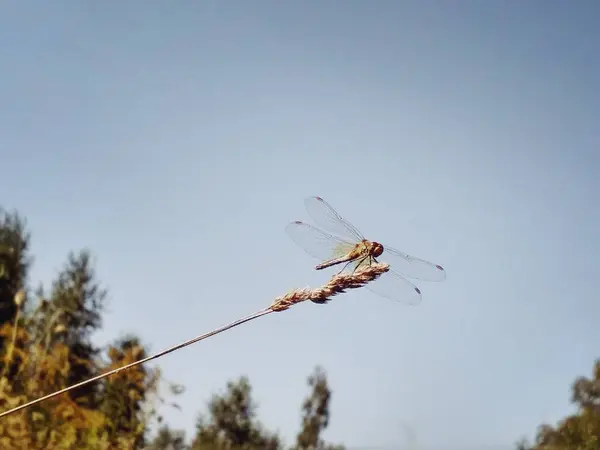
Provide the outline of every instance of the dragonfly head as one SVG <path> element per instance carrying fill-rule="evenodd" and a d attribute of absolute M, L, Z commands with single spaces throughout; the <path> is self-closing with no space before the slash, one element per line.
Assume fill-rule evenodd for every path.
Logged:
<path fill-rule="evenodd" d="M 377 242 L 372 242 L 372 244 L 371 255 L 374 257 L 378 257 L 383 253 L 384 249 L 383 245 Z"/>

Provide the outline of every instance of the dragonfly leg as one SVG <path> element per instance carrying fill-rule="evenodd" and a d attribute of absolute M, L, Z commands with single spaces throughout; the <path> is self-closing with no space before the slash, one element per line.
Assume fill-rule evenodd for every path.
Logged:
<path fill-rule="evenodd" d="M 353 270 L 353 274 L 354 273 L 366 259 L 370 257 L 371 256 L 367 256 L 363 258 L 356 264 L 356 265 Z"/>
<path fill-rule="evenodd" d="M 342 273 L 350 263 L 354 262 L 351 260 L 352 261 L 348 261 L 343 267 L 336 275 L 338 275 Z"/>

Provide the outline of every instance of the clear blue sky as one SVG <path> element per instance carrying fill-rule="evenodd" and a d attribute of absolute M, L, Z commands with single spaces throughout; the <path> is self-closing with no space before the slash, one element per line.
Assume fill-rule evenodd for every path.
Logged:
<path fill-rule="evenodd" d="M 246 373 L 252 382 L 261 420 L 291 441 L 300 424 L 299 407 L 308 390 L 306 379 L 317 363 L 325 366 L 333 389 L 332 421 L 325 438 L 357 447 L 368 445 L 402 447 L 410 426 L 421 449 L 506 449 L 523 434 L 531 435 L 542 421 L 555 421 L 570 412 L 570 385 L 576 376 L 590 374 L 600 340 L 597 276 L 600 216 L 600 122 L 598 2 L 430 2 L 254 2 L 102 3 L 64 2 L 5 2 L 0 8 L 0 129 L 1 205 L 24 213 L 33 234 L 34 282 L 50 282 L 70 251 L 89 246 L 97 257 L 98 274 L 110 290 L 109 311 L 97 342 L 104 344 L 127 332 L 138 333 L 154 352 L 261 308 L 291 288 L 321 284 L 329 274 L 313 271 L 314 262 L 282 231 L 289 220 L 308 219 L 302 199 L 319 194 L 371 238 L 445 266 L 448 277 L 443 284 L 421 283 L 423 303 L 410 308 L 378 297 L 365 289 L 343 296 L 325 308 L 309 304 L 249 324 L 158 360 L 167 377 L 186 386 L 181 412 L 165 410 L 170 424 L 192 431 L 195 418 L 211 394 L 223 388 L 227 380 Z"/>

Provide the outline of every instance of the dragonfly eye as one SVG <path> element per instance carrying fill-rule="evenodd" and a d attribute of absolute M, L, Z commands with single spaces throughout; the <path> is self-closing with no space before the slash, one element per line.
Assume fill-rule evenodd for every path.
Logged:
<path fill-rule="evenodd" d="M 373 245 L 372 254 L 375 258 L 376 257 L 380 256 L 383 252 L 384 248 L 383 247 L 380 243 L 374 242 Z"/>

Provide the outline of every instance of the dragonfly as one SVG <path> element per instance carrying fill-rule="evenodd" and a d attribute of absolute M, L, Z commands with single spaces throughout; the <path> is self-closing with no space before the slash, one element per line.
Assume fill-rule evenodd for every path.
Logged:
<path fill-rule="evenodd" d="M 339 214 L 322 197 L 314 196 L 305 199 L 305 208 L 318 227 L 301 221 L 293 221 L 287 225 L 286 232 L 295 243 L 305 250 L 305 252 L 321 261 L 314 269 L 319 270 L 338 265 L 345 264 L 339 273 L 346 271 L 354 271 L 359 268 L 379 262 L 380 257 L 389 261 L 390 269 L 376 280 L 367 284 L 367 288 L 377 295 L 405 304 L 416 305 L 420 303 L 422 298 L 420 289 L 407 278 L 436 282 L 445 280 L 446 274 L 443 266 L 410 255 L 375 241 L 367 240 L 357 228 Z"/>

